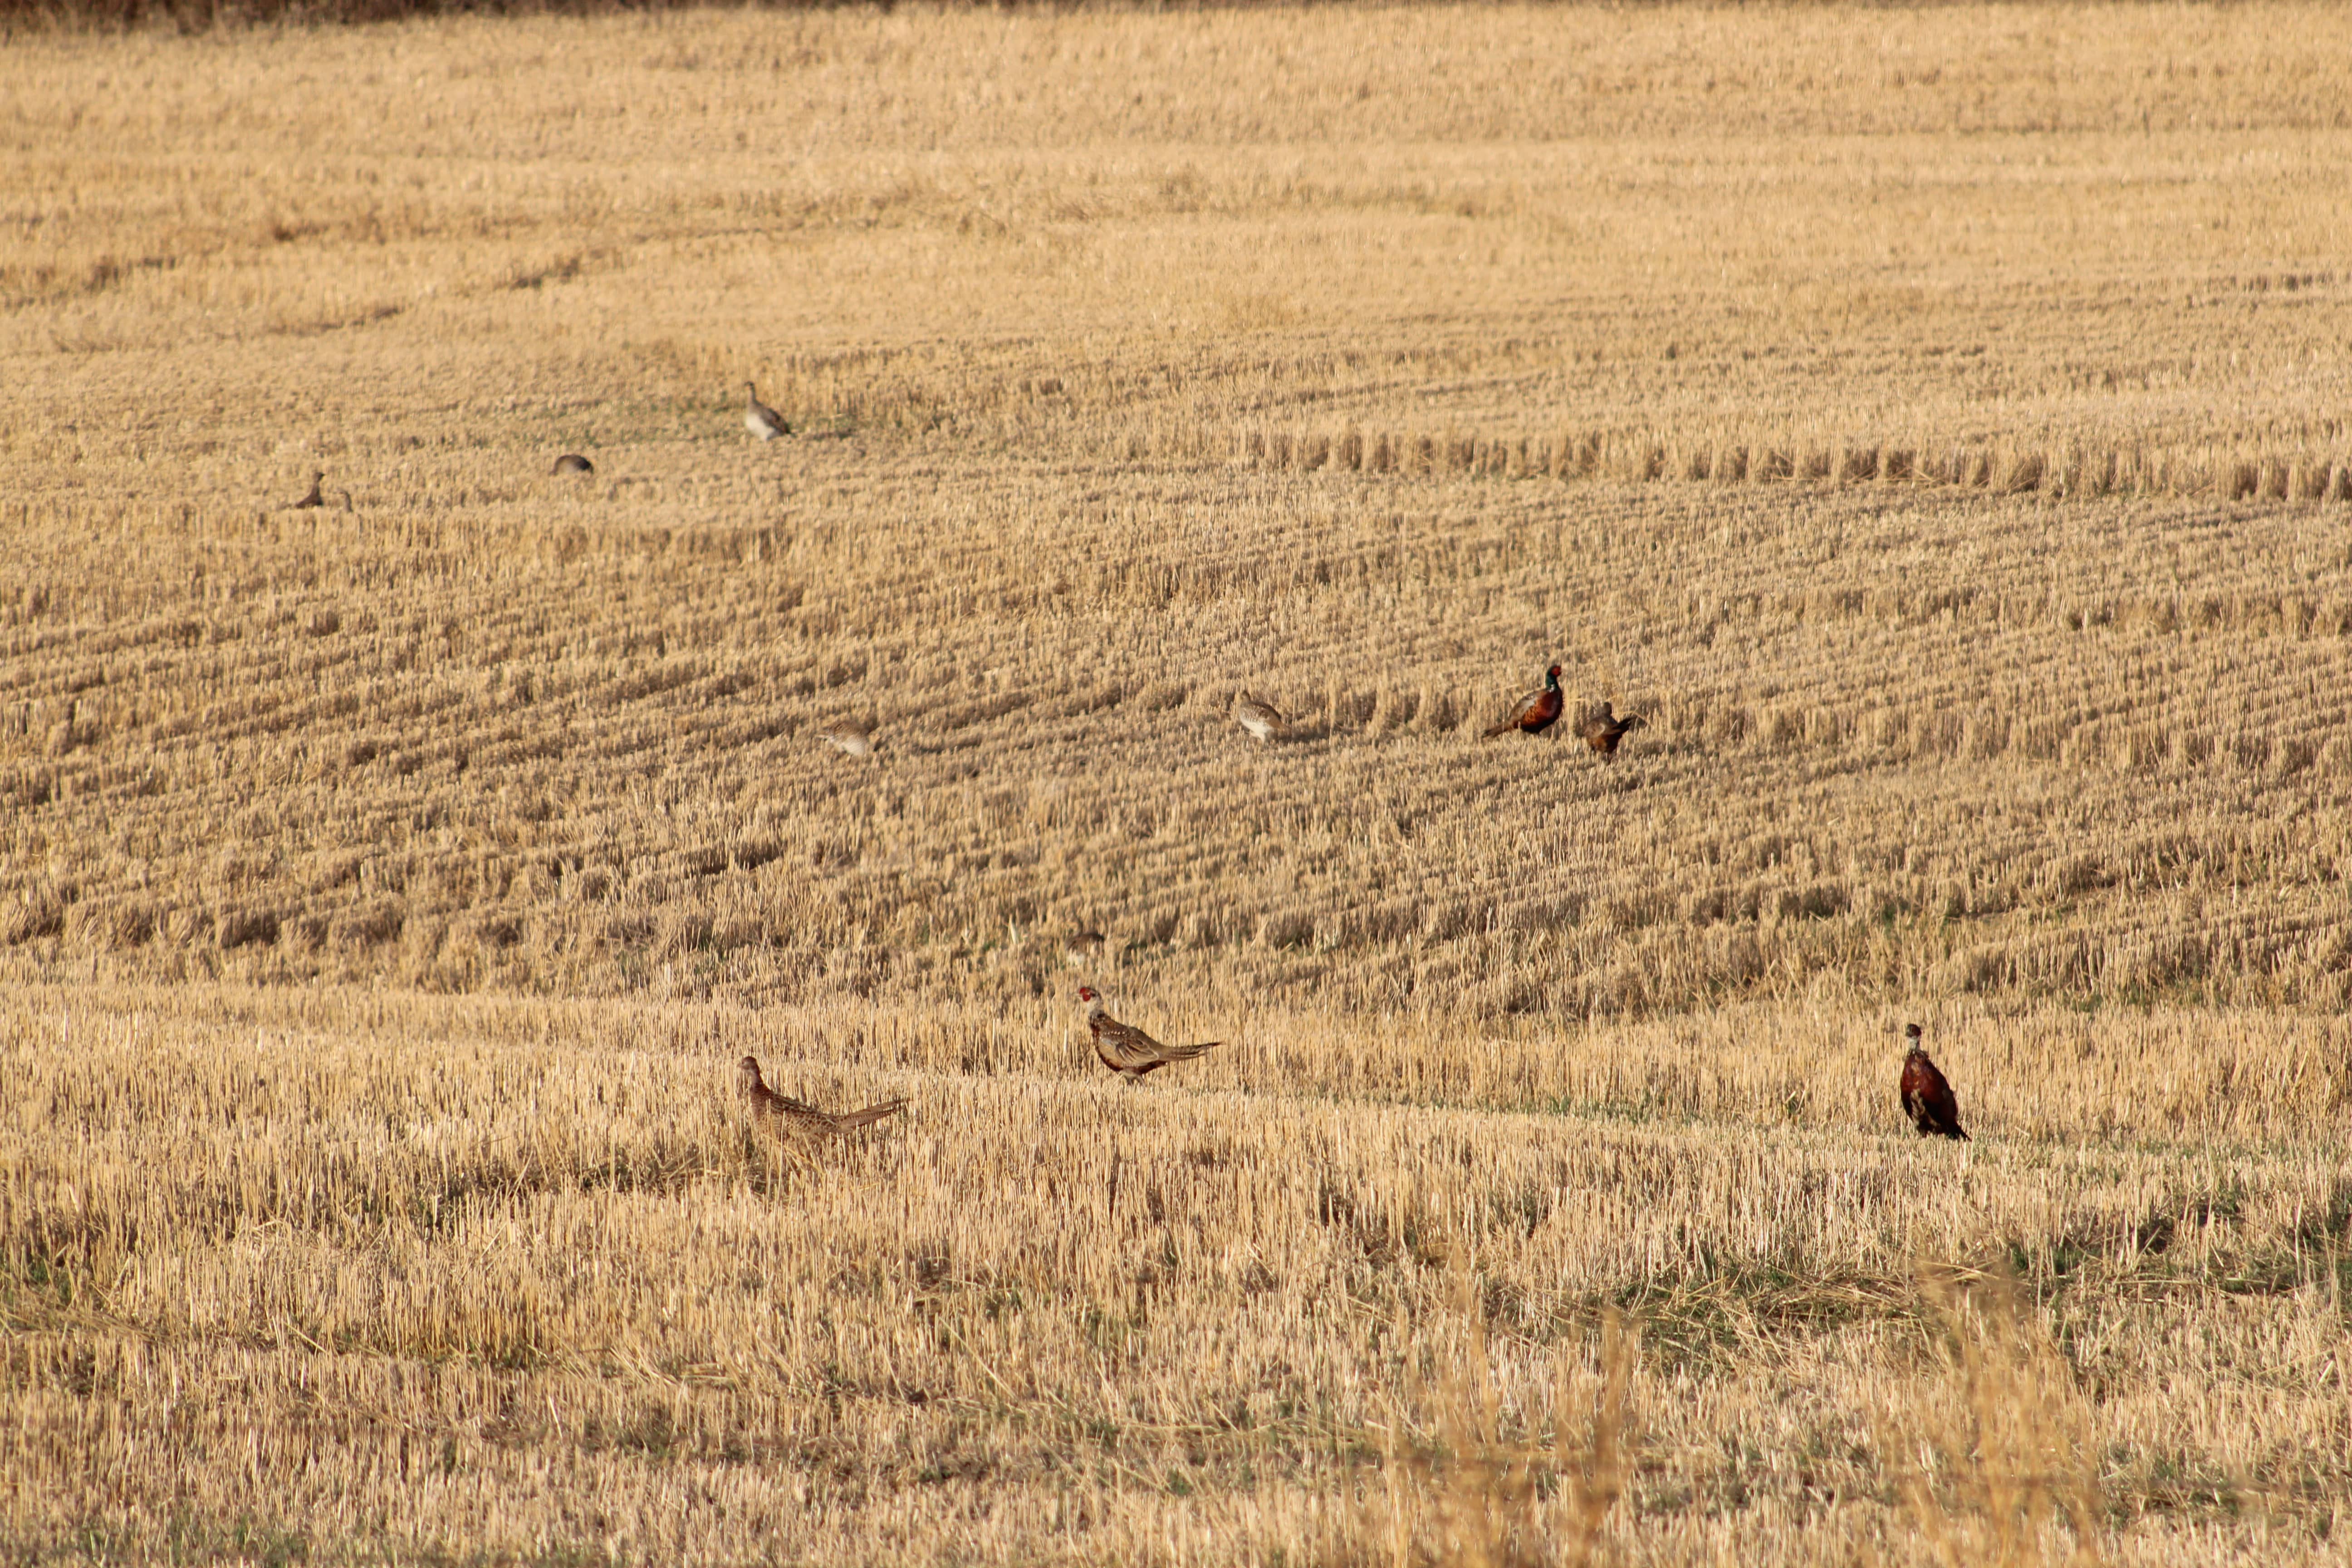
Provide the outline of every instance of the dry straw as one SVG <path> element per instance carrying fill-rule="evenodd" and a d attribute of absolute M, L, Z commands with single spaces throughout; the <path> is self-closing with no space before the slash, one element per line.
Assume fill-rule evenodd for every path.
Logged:
<path fill-rule="evenodd" d="M 16 142 L 0 265 L 0 1542 L 42 1560 L 1085 1563 L 2328 1561 L 2348 1506 L 2338 1400 L 2352 1175 L 2345 1157 L 2352 600 L 2340 368 L 2352 171 L 2338 144 L 2352 35 L 2323 6 L 1897 9 L 1864 29 L 1840 9 L 1028 11 L 844 9 L 16 36 L 0 59 Z M 733 1096 L 744 1055 L 798 1099 L 904 1115 L 782 1163 Z M 1573 702 L 1645 717 L 1610 763 L 1566 739 L 1475 740 L 1555 660 Z M 1087 1051 L 1079 984 L 1167 1039 L 1226 1039 L 1176 1082 L 1113 1083 Z M 1975 1141 L 1925 1146 L 1894 1103 L 1901 1024 L 1927 1026 Z M 1278 746 L 1233 722 L 1244 689 L 1296 721 Z M 740 423 L 750 381 L 797 434 L 755 444 Z"/>

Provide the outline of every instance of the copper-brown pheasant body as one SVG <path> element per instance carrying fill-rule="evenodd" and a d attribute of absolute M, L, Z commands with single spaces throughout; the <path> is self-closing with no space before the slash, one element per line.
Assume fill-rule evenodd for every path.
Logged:
<path fill-rule="evenodd" d="M 1540 734 L 1558 720 L 1563 710 L 1564 698 L 1559 684 L 1562 668 L 1555 663 L 1547 669 L 1544 685 L 1518 700 L 1506 718 L 1483 732 L 1486 739 L 1492 739 L 1515 731 L 1530 734 Z"/>
<path fill-rule="evenodd" d="M 765 1085 L 756 1056 L 745 1056 L 739 1067 L 739 1089 L 750 1104 L 756 1122 L 770 1124 L 774 1131 L 788 1128 L 805 1133 L 839 1135 L 891 1116 L 904 1108 L 904 1099 L 895 1099 L 855 1111 L 830 1114 L 793 1097 L 777 1093 Z"/>
<path fill-rule="evenodd" d="M 1941 1136 L 1958 1141 L 1969 1141 L 1969 1135 L 1961 1126 L 1955 1095 L 1946 1079 L 1922 1047 L 1920 1027 L 1916 1023 L 1906 1026 L 1908 1049 L 1899 1084 L 1900 1102 L 1920 1136 Z"/>
<path fill-rule="evenodd" d="M 1223 1044 L 1219 1041 L 1181 1046 L 1164 1046 L 1141 1030 L 1111 1018 L 1098 994 L 1091 986 L 1080 986 L 1078 998 L 1087 1005 L 1088 1024 L 1096 1052 L 1106 1067 L 1134 1081 L 1170 1063 L 1191 1059 Z"/>

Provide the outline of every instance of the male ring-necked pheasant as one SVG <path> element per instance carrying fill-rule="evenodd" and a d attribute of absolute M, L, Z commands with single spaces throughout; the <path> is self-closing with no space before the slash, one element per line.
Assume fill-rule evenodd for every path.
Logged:
<path fill-rule="evenodd" d="M 1097 1055 L 1106 1067 L 1134 1081 L 1170 1063 L 1191 1059 L 1223 1044 L 1215 1041 L 1186 1046 L 1165 1046 L 1140 1030 L 1115 1020 L 1108 1015 L 1098 993 L 1091 986 L 1081 985 L 1076 994 L 1087 1006 L 1087 1019 Z"/>
<path fill-rule="evenodd" d="M 1633 713 L 1620 717 L 1614 715 L 1611 702 L 1603 701 L 1595 711 L 1584 717 L 1577 725 L 1577 731 L 1594 752 L 1613 759 L 1622 737 L 1632 730 L 1644 726 L 1646 721 L 1642 716 Z"/>
<path fill-rule="evenodd" d="M 747 1054 L 739 1066 L 739 1090 L 751 1105 L 754 1121 L 780 1133 L 788 1128 L 798 1132 L 839 1135 L 888 1117 L 905 1108 L 904 1099 L 895 1099 L 857 1110 L 837 1114 L 826 1113 L 795 1098 L 777 1093 L 765 1085 L 757 1058 Z"/>
<path fill-rule="evenodd" d="M 1909 1046 L 1900 1080 L 1901 1103 L 1921 1136 L 1937 1135 L 1966 1142 L 1969 1137 L 1960 1125 L 1956 1098 L 1948 1081 L 1922 1047 L 1920 1026 L 1908 1023 L 1905 1032 Z"/>
<path fill-rule="evenodd" d="M 1558 721 L 1563 708 L 1563 698 L 1559 683 L 1561 668 L 1556 664 L 1548 668 L 1544 686 L 1520 698 L 1505 720 L 1485 731 L 1485 738 L 1493 739 L 1515 729 L 1529 734 L 1539 734 Z"/>

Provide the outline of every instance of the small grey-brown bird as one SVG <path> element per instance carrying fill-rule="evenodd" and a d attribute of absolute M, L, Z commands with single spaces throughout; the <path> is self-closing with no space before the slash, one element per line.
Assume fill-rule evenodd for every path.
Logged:
<path fill-rule="evenodd" d="M 314 471 L 308 492 L 303 498 L 292 504 L 295 509 L 309 509 L 320 508 L 325 505 L 321 489 L 323 472 Z"/>
<path fill-rule="evenodd" d="M 1098 930 L 1084 929 L 1072 933 L 1065 939 L 1064 952 L 1066 960 L 1075 964 L 1089 963 L 1099 958 L 1105 950 L 1106 936 Z"/>
<path fill-rule="evenodd" d="M 1969 1134 L 1961 1128 L 1956 1097 L 1947 1080 L 1922 1047 L 1920 1026 L 1915 1023 L 1905 1026 L 1908 1049 L 1898 1086 L 1901 1102 L 1920 1137 L 1940 1135 L 1957 1141 L 1969 1141 Z"/>
<path fill-rule="evenodd" d="M 1140 1030 L 1113 1019 L 1094 987 L 1082 985 L 1076 994 L 1087 1005 L 1087 1016 L 1097 1055 L 1106 1067 L 1133 1081 L 1170 1063 L 1191 1059 L 1223 1044 L 1221 1040 L 1185 1046 L 1165 1046 Z"/>
<path fill-rule="evenodd" d="M 1612 703 L 1604 701 L 1578 722 L 1577 732 L 1595 753 L 1613 759 L 1622 737 L 1633 730 L 1645 726 L 1646 721 L 1639 715 L 1614 716 Z"/>
<path fill-rule="evenodd" d="M 793 435 L 791 425 L 777 411 L 762 403 L 757 398 L 755 383 L 746 382 L 748 402 L 744 416 L 744 425 L 753 435 L 764 442 L 780 437 Z"/>
<path fill-rule="evenodd" d="M 872 731 L 859 721 L 844 719 L 816 730 L 817 736 L 845 754 L 856 756 L 866 756 L 873 753 L 876 744 Z"/>
<path fill-rule="evenodd" d="M 905 1100 L 895 1099 L 857 1110 L 835 1114 L 824 1112 L 795 1098 L 776 1093 L 765 1085 L 757 1057 L 747 1055 L 739 1066 L 739 1090 L 751 1105 L 754 1121 L 780 1133 L 786 1128 L 803 1133 L 839 1135 L 879 1121 L 903 1110 Z"/>
<path fill-rule="evenodd" d="M 593 474 L 593 465 L 585 456 L 573 453 L 566 453 L 556 458 L 551 471 L 554 475 L 574 474 Z"/>
<path fill-rule="evenodd" d="M 1237 694 L 1234 710 L 1235 720 L 1245 731 L 1261 742 L 1287 737 L 1292 728 L 1291 721 L 1269 703 L 1247 692 Z"/>

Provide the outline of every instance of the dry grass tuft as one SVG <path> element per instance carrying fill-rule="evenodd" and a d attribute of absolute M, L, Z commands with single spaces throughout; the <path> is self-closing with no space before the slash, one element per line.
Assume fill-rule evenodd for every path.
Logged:
<path fill-rule="evenodd" d="M 1947 1268 L 1927 1270 L 1921 1280 L 1933 1322 L 1940 1331 L 1955 1398 L 1946 1409 L 1930 1411 L 1927 1430 L 1886 1435 L 1903 1500 L 1936 1560 L 1947 1564 L 2099 1563 L 2108 1561 L 2095 1438 L 2072 1369 L 2039 1322 L 2015 1278 L 2004 1270 L 1972 1279 Z"/>
<path fill-rule="evenodd" d="M 1461 1342 L 1428 1349 L 1443 1368 L 1433 1412 L 1407 1413 L 1421 1392 L 1419 1377 L 1409 1377 L 1384 1444 L 1389 1561 L 1402 1568 L 1413 1563 L 1464 1563 L 1486 1568 L 1588 1564 L 1601 1549 L 1603 1526 L 1624 1489 L 1630 1467 L 1623 1449 L 1631 1372 L 1640 1346 L 1613 1310 L 1603 1319 L 1597 1393 L 1579 1379 L 1564 1348 L 1555 1351 L 1549 1408 L 1507 1414 L 1490 1364 L 1486 1315 L 1469 1273 L 1457 1269 Z M 1588 1431 L 1579 1435 L 1575 1415 L 1590 1406 Z"/>

